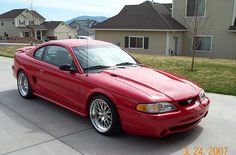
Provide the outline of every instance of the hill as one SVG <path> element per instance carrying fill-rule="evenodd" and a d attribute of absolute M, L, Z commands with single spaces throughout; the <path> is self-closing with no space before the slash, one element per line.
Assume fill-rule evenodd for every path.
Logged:
<path fill-rule="evenodd" d="M 97 22 L 102 22 L 106 20 L 107 19 L 109 19 L 107 17 L 103 16 L 80 16 L 73 18 L 65 22 L 68 24 L 70 24 L 72 21 L 77 20 L 85 20 L 89 19 L 99 21 Z"/>

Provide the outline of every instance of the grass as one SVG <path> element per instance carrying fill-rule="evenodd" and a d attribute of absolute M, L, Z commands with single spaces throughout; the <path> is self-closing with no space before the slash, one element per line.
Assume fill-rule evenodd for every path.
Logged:
<path fill-rule="evenodd" d="M 216 59 L 200 58 L 196 58 L 195 67 L 196 71 L 190 71 L 191 59 L 190 57 L 182 57 L 162 56 L 152 55 L 136 54 L 132 53 L 132 55 L 144 64 L 144 65 L 163 70 L 170 72 L 181 77 L 183 77 L 201 86 L 205 91 L 209 92 L 236 96 L 236 60 L 224 59 Z"/>
<path fill-rule="evenodd" d="M 13 57 L 15 53 L 16 49 L 23 47 L 24 46 L 0 46 L 0 56 L 11 57 Z"/>
<path fill-rule="evenodd" d="M 236 96 L 236 60 L 224 59 L 216 59 L 200 58 L 196 58 L 195 67 L 196 71 L 190 71 L 191 57 L 185 57 L 159 56 L 155 55 L 135 54 L 133 53 L 131 54 L 145 65 L 167 71 L 179 76 L 183 77 L 199 85 L 203 88 L 208 92 L 223 94 Z M 13 57 L 16 49 L 23 46 L 0 46 L 0 55 L 9 57 Z"/>

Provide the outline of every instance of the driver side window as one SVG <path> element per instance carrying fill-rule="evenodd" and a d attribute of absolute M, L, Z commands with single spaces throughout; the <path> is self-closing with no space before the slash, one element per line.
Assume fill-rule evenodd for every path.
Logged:
<path fill-rule="evenodd" d="M 67 50 L 67 49 L 64 48 L 60 46 L 48 46 L 48 47 L 44 55 L 43 61 L 47 62 L 48 63 L 59 67 L 60 66 L 64 64 L 68 64 L 72 66 L 74 66 L 73 60 L 70 54 Z"/>

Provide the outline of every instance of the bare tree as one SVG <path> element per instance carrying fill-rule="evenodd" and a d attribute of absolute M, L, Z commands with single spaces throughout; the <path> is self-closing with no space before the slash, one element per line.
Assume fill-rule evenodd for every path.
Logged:
<path fill-rule="evenodd" d="M 195 61 L 196 50 L 197 50 L 201 42 L 201 38 L 196 37 L 200 34 L 201 29 L 204 27 L 206 22 L 207 22 L 208 18 L 208 17 L 201 18 L 203 17 L 201 16 L 199 16 L 199 10 L 200 0 L 193 0 L 194 2 L 193 11 L 194 9 L 194 14 L 191 18 L 185 19 L 187 18 L 183 17 L 185 25 L 187 28 L 189 33 L 193 40 L 192 43 L 192 48 L 191 46 L 192 54 L 192 58 L 190 71 L 194 71 L 194 67 Z M 207 6 L 208 6 L 208 2 L 204 4 L 204 14 L 205 14 Z"/>

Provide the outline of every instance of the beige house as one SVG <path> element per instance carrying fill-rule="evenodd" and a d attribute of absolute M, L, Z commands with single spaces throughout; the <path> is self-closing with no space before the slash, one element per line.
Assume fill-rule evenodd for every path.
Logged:
<path fill-rule="evenodd" d="M 173 18 L 171 18 L 171 5 L 168 4 L 164 5 L 147 1 L 138 5 L 127 5 L 121 10 L 119 14 L 101 23 L 99 23 L 92 28 L 95 32 L 95 37 L 97 40 L 101 40 L 110 42 L 120 46 L 131 52 L 167 55 L 181 55 L 182 45 L 182 38 L 183 32 L 187 31 L 185 27 Z"/>
<path fill-rule="evenodd" d="M 198 34 L 198 38 L 200 38 L 200 44 L 197 49 L 197 56 L 209 57 L 232 58 L 236 59 L 236 4 L 236 0 L 198 0 L 198 16 L 199 20 L 197 21 L 200 25 Z M 185 55 L 191 55 L 192 43 L 192 36 L 190 32 L 192 32 L 191 28 L 191 24 L 193 20 L 194 11 L 196 8 L 193 0 L 173 0 L 172 17 L 190 29 L 190 31 L 183 33 L 182 54 Z"/>
<path fill-rule="evenodd" d="M 194 10 L 198 9 L 198 17 L 202 25 L 197 36 L 200 42 L 197 48 L 197 56 L 229 58 L 236 58 L 236 23 L 235 19 L 236 15 L 236 0 L 197 0 L 198 4 L 198 8 L 194 6 L 196 0 L 173 0 L 173 4 L 161 4 L 147 1 L 138 5 L 127 5 L 121 10 L 119 14 L 91 28 L 95 31 L 95 39 L 111 42 L 120 46 L 131 52 L 132 52 L 167 55 L 184 55 L 188 56 L 192 54 L 192 47 L 191 22 L 193 19 Z"/>
<path fill-rule="evenodd" d="M 61 21 L 45 21 L 46 19 L 38 13 L 35 11 L 30 10 L 26 9 L 14 9 L 12 10 L 7 12 L 0 15 L 0 36 L 8 38 L 17 37 L 34 38 L 39 40 L 54 39 L 52 40 L 59 39 L 64 39 L 75 38 L 76 34 L 76 32 L 69 26 L 63 22 Z"/>

